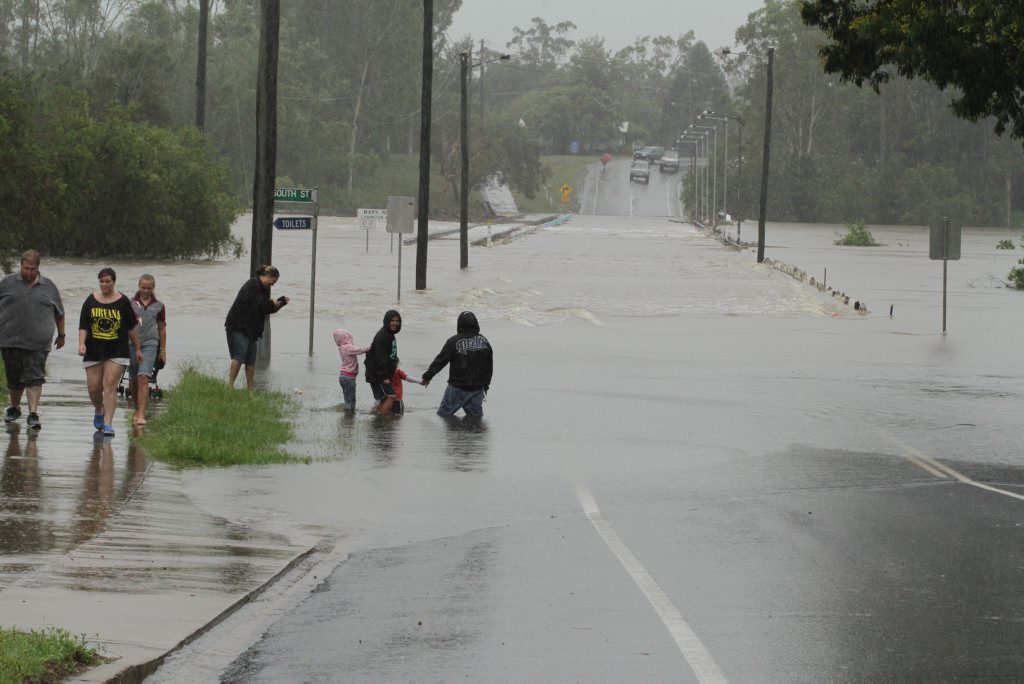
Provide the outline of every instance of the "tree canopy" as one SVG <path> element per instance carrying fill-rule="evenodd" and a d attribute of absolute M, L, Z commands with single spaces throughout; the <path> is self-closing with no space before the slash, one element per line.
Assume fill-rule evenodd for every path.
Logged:
<path fill-rule="evenodd" d="M 825 70 L 859 86 L 867 81 L 875 91 L 892 78 L 892 71 L 907 78 L 921 77 L 942 89 L 956 89 L 951 105 L 957 116 L 973 121 L 990 116 L 995 118 L 995 131 L 1001 134 L 1008 126 L 1014 138 L 1024 139 L 1024 17 L 1020 3 L 1003 0 L 970 0 L 959 2 L 921 2 L 917 0 L 889 0 L 874 2 L 859 0 L 804 0 L 799 11 L 805 24 L 821 28 L 831 41 L 820 48 Z"/>

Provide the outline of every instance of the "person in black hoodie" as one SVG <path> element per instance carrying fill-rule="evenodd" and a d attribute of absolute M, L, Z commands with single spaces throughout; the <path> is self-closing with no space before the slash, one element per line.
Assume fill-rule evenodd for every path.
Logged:
<path fill-rule="evenodd" d="M 472 311 L 463 311 L 457 319 L 457 334 L 449 338 L 422 377 L 422 385 L 427 386 L 430 380 L 448 364 L 449 368 L 448 386 L 437 412 L 438 416 L 449 417 L 461 408 L 467 416 L 479 418 L 483 416 L 482 404 L 490 385 L 493 367 L 493 351 L 488 339 L 481 334 L 477 319 Z"/>
<path fill-rule="evenodd" d="M 396 336 L 401 329 L 402 320 L 400 314 L 395 310 L 388 310 L 384 316 L 382 328 L 376 333 L 364 359 L 365 379 L 370 385 L 376 403 L 375 410 L 379 415 L 390 415 L 395 401 L 395 391 L 391 382 L 398 364 L 398 354 Z"/>
<path fill-rule="evenodd" d="M 255 276 L 247 281 L 239 290 L 225 320 L 226 337 L 231 360 L 229 370 L 228 385 L 233 388 L 239 371 L 244 364 L 247 389 L 252 394 L 254 387 L 254 379 L 258 340 L 262 337 L 267 316 L 278 311 L 290 301 L 289 297 L 281 296 L 275 300 L 271 298 L 271 288 L 279 278 L 279 270 L 271 265 L 261 265 L 257 270 Z"/>

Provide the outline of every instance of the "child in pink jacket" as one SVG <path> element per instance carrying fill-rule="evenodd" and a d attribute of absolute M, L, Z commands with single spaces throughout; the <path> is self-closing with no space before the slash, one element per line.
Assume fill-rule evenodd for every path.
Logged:
<path fill-rule="evenodd" d="M 358 375 L 359 367 L 356 355 L 367 353 L 369 346 L 356 346 L 353 336 L 348 330 L 338 328 L 333 333 L 333 338 L 338 347 L 341 360 L 341 366 L 339 374 L 339 381 L 343 394 L 343 410 L 350 411 L 355 410 L 356 394 L 356 379 Z"/>

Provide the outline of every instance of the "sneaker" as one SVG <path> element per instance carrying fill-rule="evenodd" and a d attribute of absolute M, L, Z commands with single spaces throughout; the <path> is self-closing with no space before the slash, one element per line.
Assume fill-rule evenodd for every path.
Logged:
<path fill-rule="evenodd" d="M 41 422 L 38 414 L 34 412 L 30 412 L 27 418 L 27 423 L 28 427 L 36 430 L 41 429 Z"/>
<path fill-rule="evenodd" d="M 11 423 L 17 421 L 21 417 L 22 413 L 19 407 L 10 406 L 6 410 L 4 421 L 6 423 Z"/>
<path fill-rule="evenodd" d="M 106 424 L 102 426 L 102 432 L 104 436 L 108 436 L 112 437 L 115 435 L 115 431 L 112 425 L 106 425 Z"/>
<path fill-rule="evenodd" d="M 101 431 L 104 426 L 104 416 L 101 414 L 94 415 L 94 419 L 93 423 L 94 427 L 97 431 Z"/>

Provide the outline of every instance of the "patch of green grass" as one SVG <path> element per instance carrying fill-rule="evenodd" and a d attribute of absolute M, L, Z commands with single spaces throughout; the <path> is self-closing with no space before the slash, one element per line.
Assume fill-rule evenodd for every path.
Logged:
<path fill-rule="evenodd" d="M 572 155 L 541 156 L 541 163 L 551 169 L 552 173 L 542 188 L 533 199 L 528 199 L 516 190 L 512 194 L 521 213 L 564 213 L 578 210 L 581 190 L 580 186 L 588 165 L 597 161 L 596 156 Z M 563 184 L 568 185 L 572 188 L 571 201 L 566 203 L 561 202 L 561 193 L 560 189 Z"/>
<path fill-rule="evenodd" d="M 1008 239 L 1003 239 L 998 242 L 996 246 L 997 249 L 1012 250 L 1016 248 L 1012 240 Z"/>
<path fill-rule="evenodd" d="M 0 683 L 21 684 L 25 682 L 43 682 L 56 681 L 87 667 L 100 663 L 102 659 L 95 650 L 87 646 L 84 636 L 72 637 L 67 630 L 51 627 L 40 632 L 34 631 L 25 632 L 12 629 L 0 628 Z"/>
<path fill-rule="evenodd" d="M 192 366 L 184 369 L 177 384 L 164 392 L 164 410 L 147 423 L 145 435 L 137 439 L 149 456 L 184 466 L 219 466 L 297 462 L 306 462 L 285 452 L 281 446 L 294 438 L 290 420 L 298 409 L 289 396 L 279 392 L 259 392 L 251 394 L 229 388 L 224 380 L 205 373 Z"/>
<path fill-rule="evenodd" d="M 879 246 L 880 244 L 875 241 L 871 233 L 866 229 L 863 219 L 847 225 L 847 233 L 833 244 L 847 246 Z"/>

